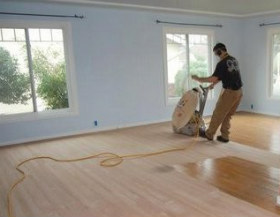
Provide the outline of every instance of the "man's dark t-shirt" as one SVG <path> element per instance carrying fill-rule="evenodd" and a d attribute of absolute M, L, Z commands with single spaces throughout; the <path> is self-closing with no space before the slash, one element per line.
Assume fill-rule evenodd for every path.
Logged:
<path fill-rule="evenodd" d="M 218 77 L 218 79 L 222 81 L 223 85 L 223 88 L 227 89 L 238 90 L 243 86 L 240 73 L 239 65 L 237 61 L 234 57 L 230 56 L 228 56 L 222 60 L 218 63 L 214 72 L 212 76 Z"/>

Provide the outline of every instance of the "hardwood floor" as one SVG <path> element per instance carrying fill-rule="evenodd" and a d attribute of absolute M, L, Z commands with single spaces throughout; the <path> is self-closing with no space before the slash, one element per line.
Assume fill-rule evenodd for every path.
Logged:
<path fill-rule="evenodd" d="M 231 140 L 236 142 L 258 148 L 270 151 L 276 153 L 280 153 L 280 117 L 269 116 L 245 112 L 237 112 L 233 117 L 231 126 Z M 209 117 L 206 121 L 210 121 Z"/>
<path fill-rule="evenodd" d="M 142 153 L 177 147 L 189 147 L 186 151 L 164 154 L 145 158 L 133 159 L 126 159 L 121 165 L 111 168 L 99 167 L 98 159 L 72 163 L 58 163 L 48 160 L 39 160 L 27 163 L 21 167 L 27 174 L 26 180 L 16 188 L 13 194 L 14 210 L 17 217 L 33 216 L 70 217 L 74 216 L 85 217 L 148 217 L 152 216 L 169 217 L 225 217 L 262 217 L 279 216 L 274 213 L 248 202 L 221 191 L 210 183 L 195 178 L 181 171 L 184 164 L 199 162 L 208 159 L 215 159 L 231 156 L 279 169 L 280 165 L 280 155 L 260 149 L 232 142 L 225 144 L 197 139 L 196 144 L 191 146 L 195 138 L 173 134 L 169 123 L 163 123 L 86 135 L 0 148 L 0 217 L 7 217 L 6 208 L 7 204 L 6 197 L 9 187 L 19 175 L 15 169 L 15 165 L 27 158 L 44 155 L 63 159 L 80 157 L 101 152 L 113 152 L 119 154 Z M 249 142 L 249 137 L 241 130 L 239 134 L 233 132 L 233 137 L 240 135 L 240 140 Z M 252 118 L 249 114 L 248 118 L 240 117 L 247 120 Z M 257 127 L 250 128 L 252 133 Z M 263 140 L 271 138 L 266 135 Z M 240 118 L 240 124 L 249 125 L 249 123 L 243 124 Z M 260 122 L 259 126 L 266 126 Z"/>
<path fill-rule="evenodd" d="M 235 157 L 223 157 L 225 158 L 208 159 L 201 162 L 189 163 L 185 165 L 185 170 L 187 174 L 197 179 L 205 181 L 213 185 L 223 191 L 231 195 L 259 206 L 280 215 L 280 207 L 275 206 L 275 196 L 279 193 L 280 173 L 280 169 L 266 166 Z"/>

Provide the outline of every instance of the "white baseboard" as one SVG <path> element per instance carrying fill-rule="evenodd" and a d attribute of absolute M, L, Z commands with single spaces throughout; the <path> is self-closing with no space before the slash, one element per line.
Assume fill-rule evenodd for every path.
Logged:
<path fill-rule="evenodd" d="M 132 127 L 142 126 L 152 124 L 161 123 L 171 121 L 170 117 L 169 119 L 165 119 L 154 121 L 137 122 L 128 124 L 124 124 L 116 126 L 111 126 L 98 128 L 98 127 L 91 129 L 75 131 L 71 131 L 66 133 L 56 134 L 50 136 L 36 137 L 29 138 L 16 140 L 0 143 L 0 147 L 3 146 L 13 145 L 27 143 L 32 142 L 41 141 L 66 137 L 94 133 L 108 131 L 112 130 L 121 129 Z M 275 113 L 271 113 L 253 110 L 245 109 L 240 109 L 239 112 L 243 112 L 241 111 L 252 113 L 261 114 L 280 117 L 280 115 Z M 204 117 L 208 117 L 207 115 Z M 211 116 L 210 114 L 209 117 Z"/>
<path fill-rule="evenodd" d="M 241 111 L 250 113 L 261 114 L 271 116 L 273 116 L 280 117 L 280 114 L 279 113 L 277 114 L 278 113 L 266 112 L 256 110 L 244 109 L 240 109 L 239 112 L 243 112 Z"/>
<path fill-rule="evenodd" d="M 66 133 L 56 134 L 50 136 L 36 137 L 35 137 L 24 139 L 15 140 L 2 143 L 0 143 L 0 147 L 3 146 L 7 146 L 11 145 L 22 144 L 32 142 L 44 141 L 45 140 L 61 138 L 72 136 L 76 136 L 86 134 L 101 132 L 119 129 L 122 129 L 132 127 L 143 126 L 153 124 L 167 122 L 172 120 L 170 119 L 161 119 L 163 120 L 151 121 L 139 122 L 127 124 L 117 125 L 119 126 L 111 126 L 98 128 L 98 127 L 91 129 L 75 131 L 71 131 Z"/>

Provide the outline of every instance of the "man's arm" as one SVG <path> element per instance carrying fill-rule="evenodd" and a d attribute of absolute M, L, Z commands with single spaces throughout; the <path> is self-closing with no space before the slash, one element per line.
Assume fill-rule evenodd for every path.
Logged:
<path fill-rule="evenodd" d="M 215 85 L 219 82 L 219 80 L 217 81 L 212 83 L 209 87 L 211 89 L 213 89 Z"/>
<path fill-rule="evenodd" d="M 206 77 L 199 77 L 195 75 L 192 75 L 192 79 L 193 79 L 201 83 L 211 83 L 215 84 L 219 82 L 219 81 L 218 77 L 214 76 Z"/>

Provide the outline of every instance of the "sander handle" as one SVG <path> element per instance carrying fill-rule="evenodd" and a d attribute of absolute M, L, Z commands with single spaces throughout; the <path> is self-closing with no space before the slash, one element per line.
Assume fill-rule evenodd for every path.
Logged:
<path fill-rule="evenodd" d="M 198 86 L 202 89 L 203 93 L 208 92 L 211 88 L 212 90 L 211 85 L 207 87 L 204 87 L 201 85 Z"/>
<path fill-rule="evenodd" d="M 199 86 L 203 92 L 204 93 L 200 95 L 199 104 L 199 114 L 201 118 L 203 115 L 204 110 L 207 99 L 208 93 L 211 88 L 210 89 L 211 85 L 207 87 L 204 88 L 202 85 Z"/>

